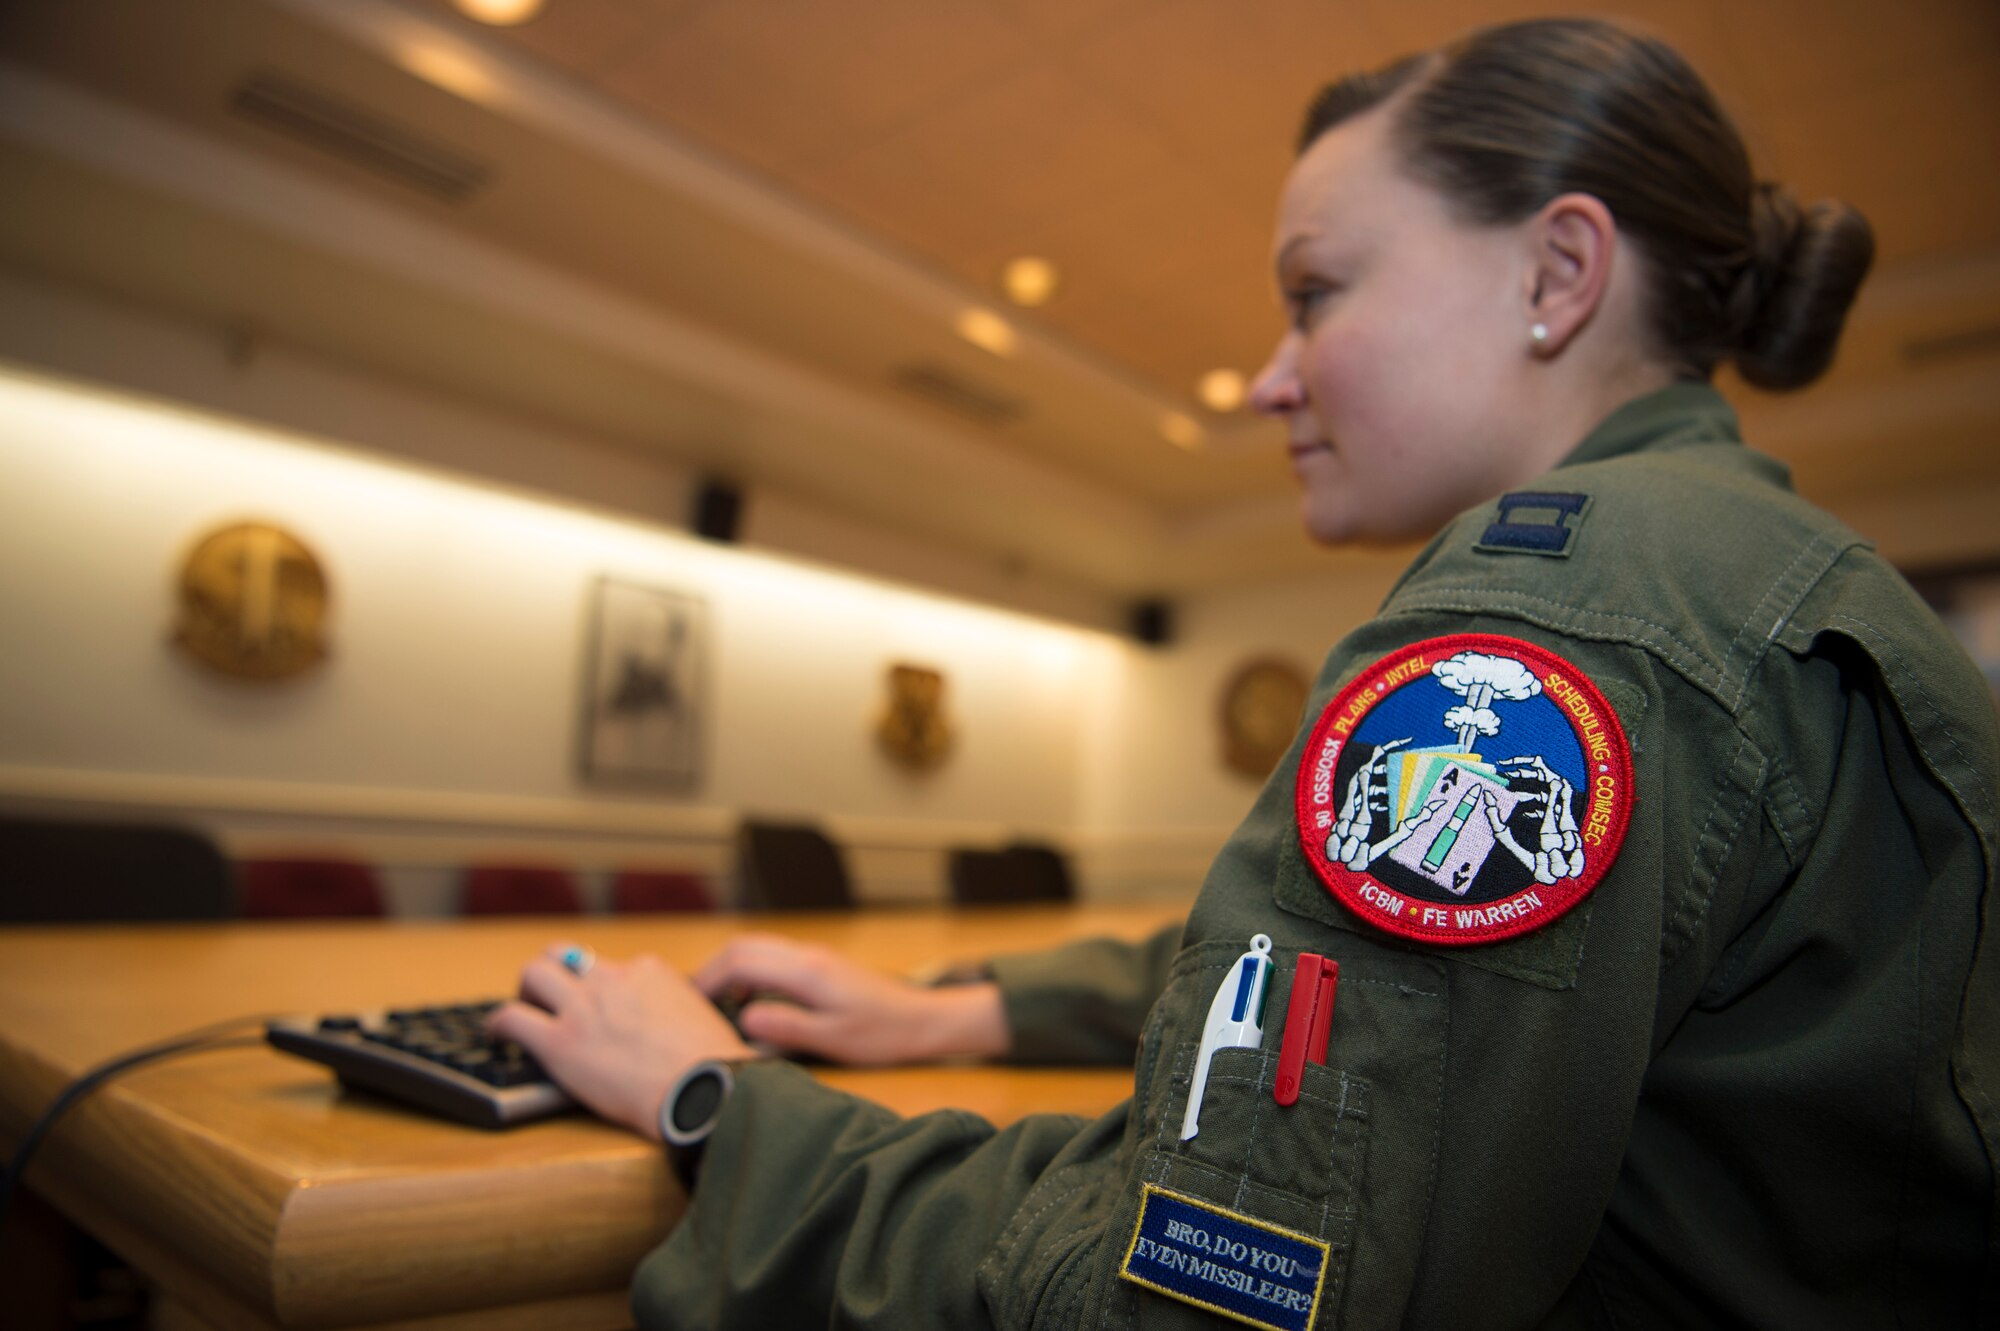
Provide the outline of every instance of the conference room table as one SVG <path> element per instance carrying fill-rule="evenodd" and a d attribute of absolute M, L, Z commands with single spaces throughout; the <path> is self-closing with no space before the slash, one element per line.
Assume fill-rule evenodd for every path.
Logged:
<path fill-rule="evenodd" d="M 27 1186 L 133 1266 L 156 1293 L 158 1326 L 255 1331 L 276 1327 L 395 1328 L 399 1331 L 589 1331 L 630 1326 L 626 1289 L 632 1270 L 681 1215 L 686 1200 L 655 1145 L 579 1112 L 498 1132 L 460 1126 L 339 1085 L 322 1066 L 247 1043 L 137 1067 L 80 1100 L 47 1136 L 27 1173 Z M 691 970 L 739 930 L 762 929 L 821 944 L 891 972 L 1101 935 L 1140 938 L 1183 912 L 1167 904 L 856 910 L 835 915 L 693 915 L 394 922 L 42 927 L 0 929 L 0 1141 L 10 1154 L 34 1118 L 75 1077 L 106 1058 L 213 1023 L 281 1014 L 319 1014 L 485 999 L 511 993 L 522 964 L 556 936 L 586 943 L 608 958 L 650 952 Z M 906 1114 L 960 1107 L 1002 1124 L 1039 1111 L 1099 1115 L 1129 1094 L 1130 1070 L 963 1065 L 874 1070 L 814 1067 L 823 1080 Z"/>

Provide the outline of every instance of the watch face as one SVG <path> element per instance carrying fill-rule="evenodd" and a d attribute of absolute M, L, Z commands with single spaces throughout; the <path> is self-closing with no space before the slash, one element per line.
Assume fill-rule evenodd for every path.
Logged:
<path fill-rule="evenodd" d="M 709 1124 L 719 1112 L 725 1092 L 722 1074 L 718 1069 L 708 1069 L 686 1085 L 675 1099 L 672 1109 L 672 1122 L 680 1133 L 691 1133 Z"/>
<path fill-rule="evenodd" d="M 660 1125 L 662 1137 L 673 1146 L 694 1146 L 704 1141 L 711 1131 L 734 1081 L 729 1064 L 722 1062 L 706 1062 L 689 1069 L 671 1092 L 663 1107 Z"/>

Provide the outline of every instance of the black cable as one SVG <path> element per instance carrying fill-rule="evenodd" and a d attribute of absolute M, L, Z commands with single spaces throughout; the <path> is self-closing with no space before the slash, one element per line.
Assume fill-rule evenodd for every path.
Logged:
<path fill-rule="evenodd" d="M 0 1226 L 4 1224 L 13 1195 L 37 1147 L 61 1116 L 73 1105 L 104 1082 L 128 1070 L 175 1055 L 215 1049 L 261 1044 L 264 1037 L 227 1034 L 247 1025 L 262 1025 L 273 1018 L 269 1016 L 244 1016 L 202 1027 L 164 1041 L 125 1053 L 92 1067 L 66 1086 L 34 1122 L 21 1141 L 0 1180 Z"/>

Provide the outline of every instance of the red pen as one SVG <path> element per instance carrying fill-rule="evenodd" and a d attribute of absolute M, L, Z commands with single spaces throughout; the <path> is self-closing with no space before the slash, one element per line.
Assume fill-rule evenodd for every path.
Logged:
<path fill-rule="evenodd" d="M 1273 1094 L 1278 1105 L 1287 1106 L 1295 1103 L 1301 1087 L 1304 1065 L 1309 1062 L 1324 1064 L 1330 1033 L 1330 1024 L 1339 969 L 1337 962 L 1317 954 L 1301 953 L 1295 968 Z"/>

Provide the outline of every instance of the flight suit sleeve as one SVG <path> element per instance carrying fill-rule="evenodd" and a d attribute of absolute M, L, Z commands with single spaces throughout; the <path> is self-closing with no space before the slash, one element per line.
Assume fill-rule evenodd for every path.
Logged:
<path fill-rule="evenodd" d="M 792 1064 L 772 1062 L 745 1066 L 707 1149 L 690 1208 L 665 1242 L 641 1264 L 634 1282 L 633 1307 L 638 1327 L 722 1331 L 834 1325 L 859 1328 L 946 1327 L 967 1331 L 993 1325 L 972 1273 L 1030 1187 L 1087 1129 L 1081 1118 L 1052 1115 L 1031 1117 L 1003 1130 L 962 1111 L 941 1111 L 904 1119 L 879 1106 L 820 1084 Z"/>
<path fill-rule="evenodd" d="M 1031 1189 L 1065 1161 L 1077 1175 L 1088 1175 L 1123 1132 L 1123 1108 L 1094 1124 L 1073 1116 L 1040 1114 L 1000 1130 L 973 1115 L 948 1110 L 904 1119 L 881 1107 L 822 1085 L 789 1063 L 746 1066 L 705 1155 L 692 1205 L 670 1236 L 640 1267 L 633 1288 L 635 1319 L 643 1328 L 762 1328 L 803 1325 L 982 1327 L 993 1323 L 972 1278 Z M 1017 1062 L 1130 1065 L 1148 1012 L 1165 984 L 1183 932 L 1176 923 L 1143 940 L 1096 939 L 991 960 L 1015 1039 L 1008 1059 Z"/>
<path fill-rule="evenodd" d="M 1024 1063 L 1130 1065 L 1146 1015 L 1165 986 L 1167 973 L 1180 946 L 1182 926 L 1174 923 L 1142 941 L 1092 939 L 1046 950 L 997 956 L 988 965 L 1001 991 L 1012 1042 L 1006 1061 Z"/>

